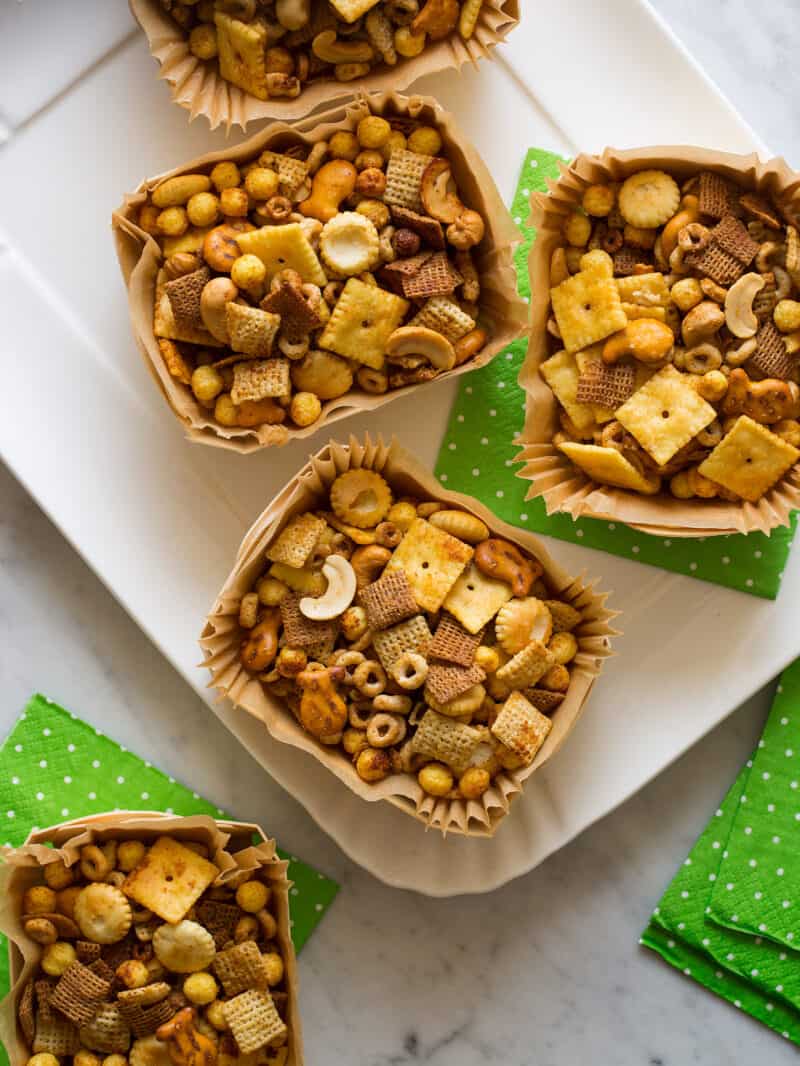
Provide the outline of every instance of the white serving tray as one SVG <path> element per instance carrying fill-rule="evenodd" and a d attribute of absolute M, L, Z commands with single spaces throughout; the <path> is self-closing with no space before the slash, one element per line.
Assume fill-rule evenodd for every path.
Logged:
<path fill-rule="evenodd" d="M 109 213 L 139 180 L 225 142 L 173 104 L 121 2 L 97 20 L 97 0 L 40 0 L 0 10 L 0 199 L 0 333 L 5 402 L 0 427 L 0 453 L 44 509 L 180 673 L 207 699 L 196 638 L 248 525 L 312 450 L 303 443 L 245 458 L 187 442 L 145 370 L 130 335 L 125 297 L 110 238 Z M 354 860 L 388 883 L 439 896 L 488 890 L 530 869 L 644 784 L 800 653 L 795 603 L 800 595 L 800 558 L 792 557 L 776 604 L 554 540 L 551 550 L 568 568 L 601 576 L 626 630 L 576 732 L 559 756 L 532 779 L 493 841 L 441 837 L 382 803 L 368 808 L 308 756 L 274 742 L 255 720 L 225 705 L 209 704 L 249 750 Z M 496 61 L 469 72 L 432 78 L 419 86 L 451 108 L 487 159 L 505 196 L 511 197 L 525 148 L 535 145 L 565 153 L 659 142 L 708 144 L 737 152 L 764 147 L 645 4 L 634 0 L 563 0 L 518 27 Z M 445 383 L 336 427 L 337 433 L 394 433 L 424 460 L 433 464 L 454 390 Z M 37 23 L 66 11 L 71 13 L 58 32 L 35 38 L 37 78 L 26 81 Z"/>

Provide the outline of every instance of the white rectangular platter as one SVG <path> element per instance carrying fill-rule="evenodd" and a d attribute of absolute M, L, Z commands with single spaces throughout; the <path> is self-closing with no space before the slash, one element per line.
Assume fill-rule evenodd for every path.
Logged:
<path fill-rule="evenodd" d="M 67 9 L 60 0 L 41 0 L 0 10 L 0 337 L 6 400 L 0 426 L 0 452 L 18 477 L 179 672 L 207 700 L 196 639 L 247 526 L 313 449 L 300 444 L 244 458 L 186 442 L 143 366 L 129 333 L 126 301 L 110 238 L 110 212 L 140 180 L 225 142 L 172 104 L 122 3 L 71 0 L 69 20 L 45 42 L 35 33 L 39 22 Z M 494 840 L 442 839 L 383 803 L 369 810 L 308 756 L 273 742 L 259 722 L 223 704 L 208 704 L 277 781 L 295 796 L 350 856 L 385 882 L 436 895 L 486 891 L 528 870 L 643 785 L 800 653 L 800 634 L 794 618 L 800 587 L 800 558 L 793 554 L 776 604 L 578 547 L 553 541 L 552 550 L 574 572 L 586 570 L 612 590 L 625 632 L 576 732 L 559 756 L 533 778 Z M 510 199 L 526 147 L 536 145 L 564 153 L 659 142 L 707 144 L 734 151 L 766 150 L 645 4 L 634 0 L 562 0 L 535 19 L 528 13 L 494 63 L 419 85 L 456 113 Z M 432 465 L 454 391 L 441 384 L 336 428 L 340 437 L 352 431 L 393 434 Z M 24 80 L 33 48 L 54 53 L 38 55 L 36 80 Z"/>

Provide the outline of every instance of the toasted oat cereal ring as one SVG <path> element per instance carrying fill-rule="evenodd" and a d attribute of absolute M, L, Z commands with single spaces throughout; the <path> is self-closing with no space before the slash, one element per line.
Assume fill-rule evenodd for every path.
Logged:
<path fill-rule="evenodd" d="M 212 934 L 199 923 L 184 919 L 175 925 L 163 924 L 156 929 L 152 942 L 155 955 L 159 962 L 168 970 L 178 973 L 190 973 L 207 968 L 217 952 Z"/>
<path fill-rule="evenodd" d="M 104 880 L 112 870 L 112 864 L 108 856 L 97 845 L 87 845 L 80 849 L 80 872 L 86 880 L 99 882 Z"/>
<path fill-rule="evenodd" d="M 640 171 L 627 178 L 620 188 L 618 199 L 619 210 L 626 222 L 641 228 L 654 228 L 667 222 L 677 211 L 680 201 L 680 190 L 674 179 L 666 172 L 652 169 Z"/>
<path fill-rule="evenodd" d="M 374 748 L 383 748 L 393 746 L 402 742 L 405 738 L 407 728 L 405 718 L 387 713 L 379 713 L 372 716 L 367 727 L 366 734 L 368 743 Z"/>
<path fill-rule="evenodd" d="M 332 509 L 341 520 L 358 528 L 367 528 L 375 526 L 384 519 L 392 503 L 391 491 L 385 479 L 373 470 L 359 469 L 351 469 L 337 477 L 330 488 L 330 501 Z"/>
<path fill-rule="evenodd" d="M 102 944 L 113 944 L 124 938 L 130 929 L 132 922 L 132 911 L 128 900 L 118 887 L 102 882 L 95 882 L 84 888 L 76 898 L 74 909 L 74 918 L 83 936 L 90 941 Z"/>
<path fill-rule="evenodd" d="M 410 697 L 404 695 L 383 693 L 373 699 L 373 708 L 377 711 L 393 714 L 407 715 L 411 712 L 412 706 L 412 701 Z"/>
<path fill-rule="evenodd" d="M 467 512 L 454 509 L 444 509 L 436 512 L 429 517 L 430 524 L 469 544 L 477 544 L 489 537 L 489 529 L 482 520 Z"/>
<path fill-rule="evenodd" d="M 376 660 L 364 660 L 356 669 L 353 675 L 353 683 L 364 696 L 371 699 L 379 695 L 385 690 L 387 682 L 386 672 L 381 664 Z"/>
<path fill-rule="evenodd" d="M 552 635 L 553 625 L 551 613 L 542 601 L 534 597 L 513 600 L 501 606 L 495 619 L 495 631 L 499 642 L 504 651 L 512 656 L 521 650 L 534 639 L 546 644 Z"/>
<path fill-rule="evenodd" d="M 416 652 L 404 652 L 392 663 L 391 672 L 392 677 L 401 688 L 408 690 L 417 689 L 424 685 L 428 675 L 429 666 L 424 656 Z"/>
<path fill-rule="evenodd" d="M 355 674 L 358 667 L 366 661 L 363 653 L 356 651 L 348 650 L 336 655 L 335 664 L 344 668 L 343 684 L 351 686 L 355 684 Z"/>
<path fill-rule="evenodd" d="M 351 727 L 356 730 L 365 731 L 370 720 L 377 708 L 374 706 L 374 702 L 358 701 L 354 701 L 348 705 L 348 722 Z M 375 698 L 383 698 L 380 696 Z"/>
<path fill-rule="evenodd" d="M 694 252 L 700 252 L 708 245 L 710 237 L 710 232 L 708 228 L 700 223 L 696 222 L 692 222 L 687 224 L 680 229 L 678 235 L 678 245 L 685 253 Z"/>

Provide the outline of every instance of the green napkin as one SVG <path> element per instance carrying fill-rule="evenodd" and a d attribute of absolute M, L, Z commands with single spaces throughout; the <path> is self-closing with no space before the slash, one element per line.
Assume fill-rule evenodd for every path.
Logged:
<path fill-rule="evenodd" d="M 547 517 L 542 499 L 524 500 L 529 483 L 516 477 L 515 458 L 519 449 L 513 442 L 524 423 L 525 399 L 516 380 L 527 348 L 521 339 L 481 370 L 462 377 L 437 461 L 436 474 L 449 488 L 472 494 L 511 524 L 767 598 L 776 598 L 794 534 L 796 514 L 790 527 L 781 527 L 768 536 L 759 533 L 694 539 L 656 537 L 634 531 L 623 525 L 592 519 L 573 520 L 569 515 L 558 514 Z M 530 192 L 546 190 L 546 179 L 557 177 L 559 157 L 537 148 L 527 153 L 511 211 L 524 236 L 516 257 L 519 291 L 528 300 L 530 293 L 526 257 L 535 233 L 528 225 Z"/>
<path fill-rule="evenodd" d="M 642 943 L 659 953 L 672 965 L 800 1045 L 800 966 L 792 945 L 797 929 L 792 920 L 795 899 L 800 903 L 799 802 L 791 769 L 795 745 L 800 751 L 800 659 L 784 671 L 758 751 L 747 764 L 664 895 L 642 937 Z"/>
<path fill-rule="evenodd" d="M 0 749 L 0 820 L 5 824 L 0 839 L 9 846 L 21 846 L 31 829 L 110 810 L 153 810 L 182 816 L 205 814 L 214 817 L 229 817 L 224 811 L 111 740 L 101 732 L 40 694 L 33 696 Z M 297 951 L 302 948 L 338 892 L 338 884 L 294 857 L 280 853 L 289 860 L 288 876 L 291 881 L 292 936 Z M 9 989 L 8 955 L 0 936 L 0 999 Z M 0 1047 L 0 1066 L 8 1064 Z"/>

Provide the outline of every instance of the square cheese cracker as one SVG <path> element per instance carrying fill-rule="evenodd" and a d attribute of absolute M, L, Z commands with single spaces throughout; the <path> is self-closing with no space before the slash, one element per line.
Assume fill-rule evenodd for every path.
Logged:
<path fill-rule="evenodd" d="M 386 573 L 398 570 L 404 571 L 416 602 L 423 610 L 433 612 L 439 610 L 459 576 L 472 558 L 473 549 L 463 542 L 432 525 L 424 519 L 415 518 L 385 568 Z"/>
<path fill-rule="evenodd" d="M 592 270 L 584 270 L 572 276 L 551 290 L 552 307 L 566 351 L 573 353 L 589 346 L 624 328 L 627 323 L 627 318 L 622 308 L 616 280 Z"/>
<path fill-rule="evenodd" d="M 386 343 L 389 337 L 400 324 L 409 306 L 405 299 L 351 277 L 347 282 L 332 312 L 318 343 L 320 348 L 332 351 L 339 355 L 356 361 L 374 369 L 380 369 L 384 362 Z"/>
<path fill-rule="evenodd" d="M 668 463 L 673 456 L 716 418 L 716 410 L 700 396 L 674 367 L 669 364 L 656 374 L 616 411 L 616 418 L 660 466 Z"/>
<path fill-rule="evenodd" d="M 577 396 L 580 374 L 575 355 L 563 349 L 544 361 L 539 368 L 539 372 L 576 427 L 580 430 L 587 429 L 595 420 L 595 414 L 592 405 L 578 403 Z"/>
<path fill-rule="evenodd" d="M 739 417 L 736 423 L 698 468 L 701 474 L 750 502 L 755 502 L 777 482 L 800 458 L 800 452 L 795 447 L 749 417 L 744 415 Z"/>
<path fill-rule="evenodd" d="M 255 254 L 265 265 L 267 272 L 267 283 L 279 272 L 286 269 L 293 269 L 300 274 L 304 282 L 323 286 L 328 282 L 318 258 L 299 223 L 289 223 L 284 225 L 274 226 L 265 226 L 253 231 L 236 235 L 236 241 L 242 254 Z"/>
<path fill-rule="evenodd" d="M 122 886 L 122 891 L 129 897 L 167 922 L 176 923 L 182 920 L 193 905 L 219 874 L 219 868 L 178 841 L 169 837 L 160 837 L 146 853 L 142 861 L 127 877 Z"/>
<path fill-rule="evenodd" d="M 511 598 L 511 589 L 509 583 L 486 577 L 473 562 L 456 581 L 444 602 L 445 607 L 470 634 L 478 633 L 494 616 L 501 606 Z"/>
<path fill-rule="evenodd" d="M 657 493 L 660 488 L 660 481 L 656 476 L 651 480 L 646 479 L 617 449 L 590 444 L 583 444 L 575 442 L 564 442 L 558 446 L 560 451 L 591 478 L 598 482 L 636 491 L 650 495 Z"/>

